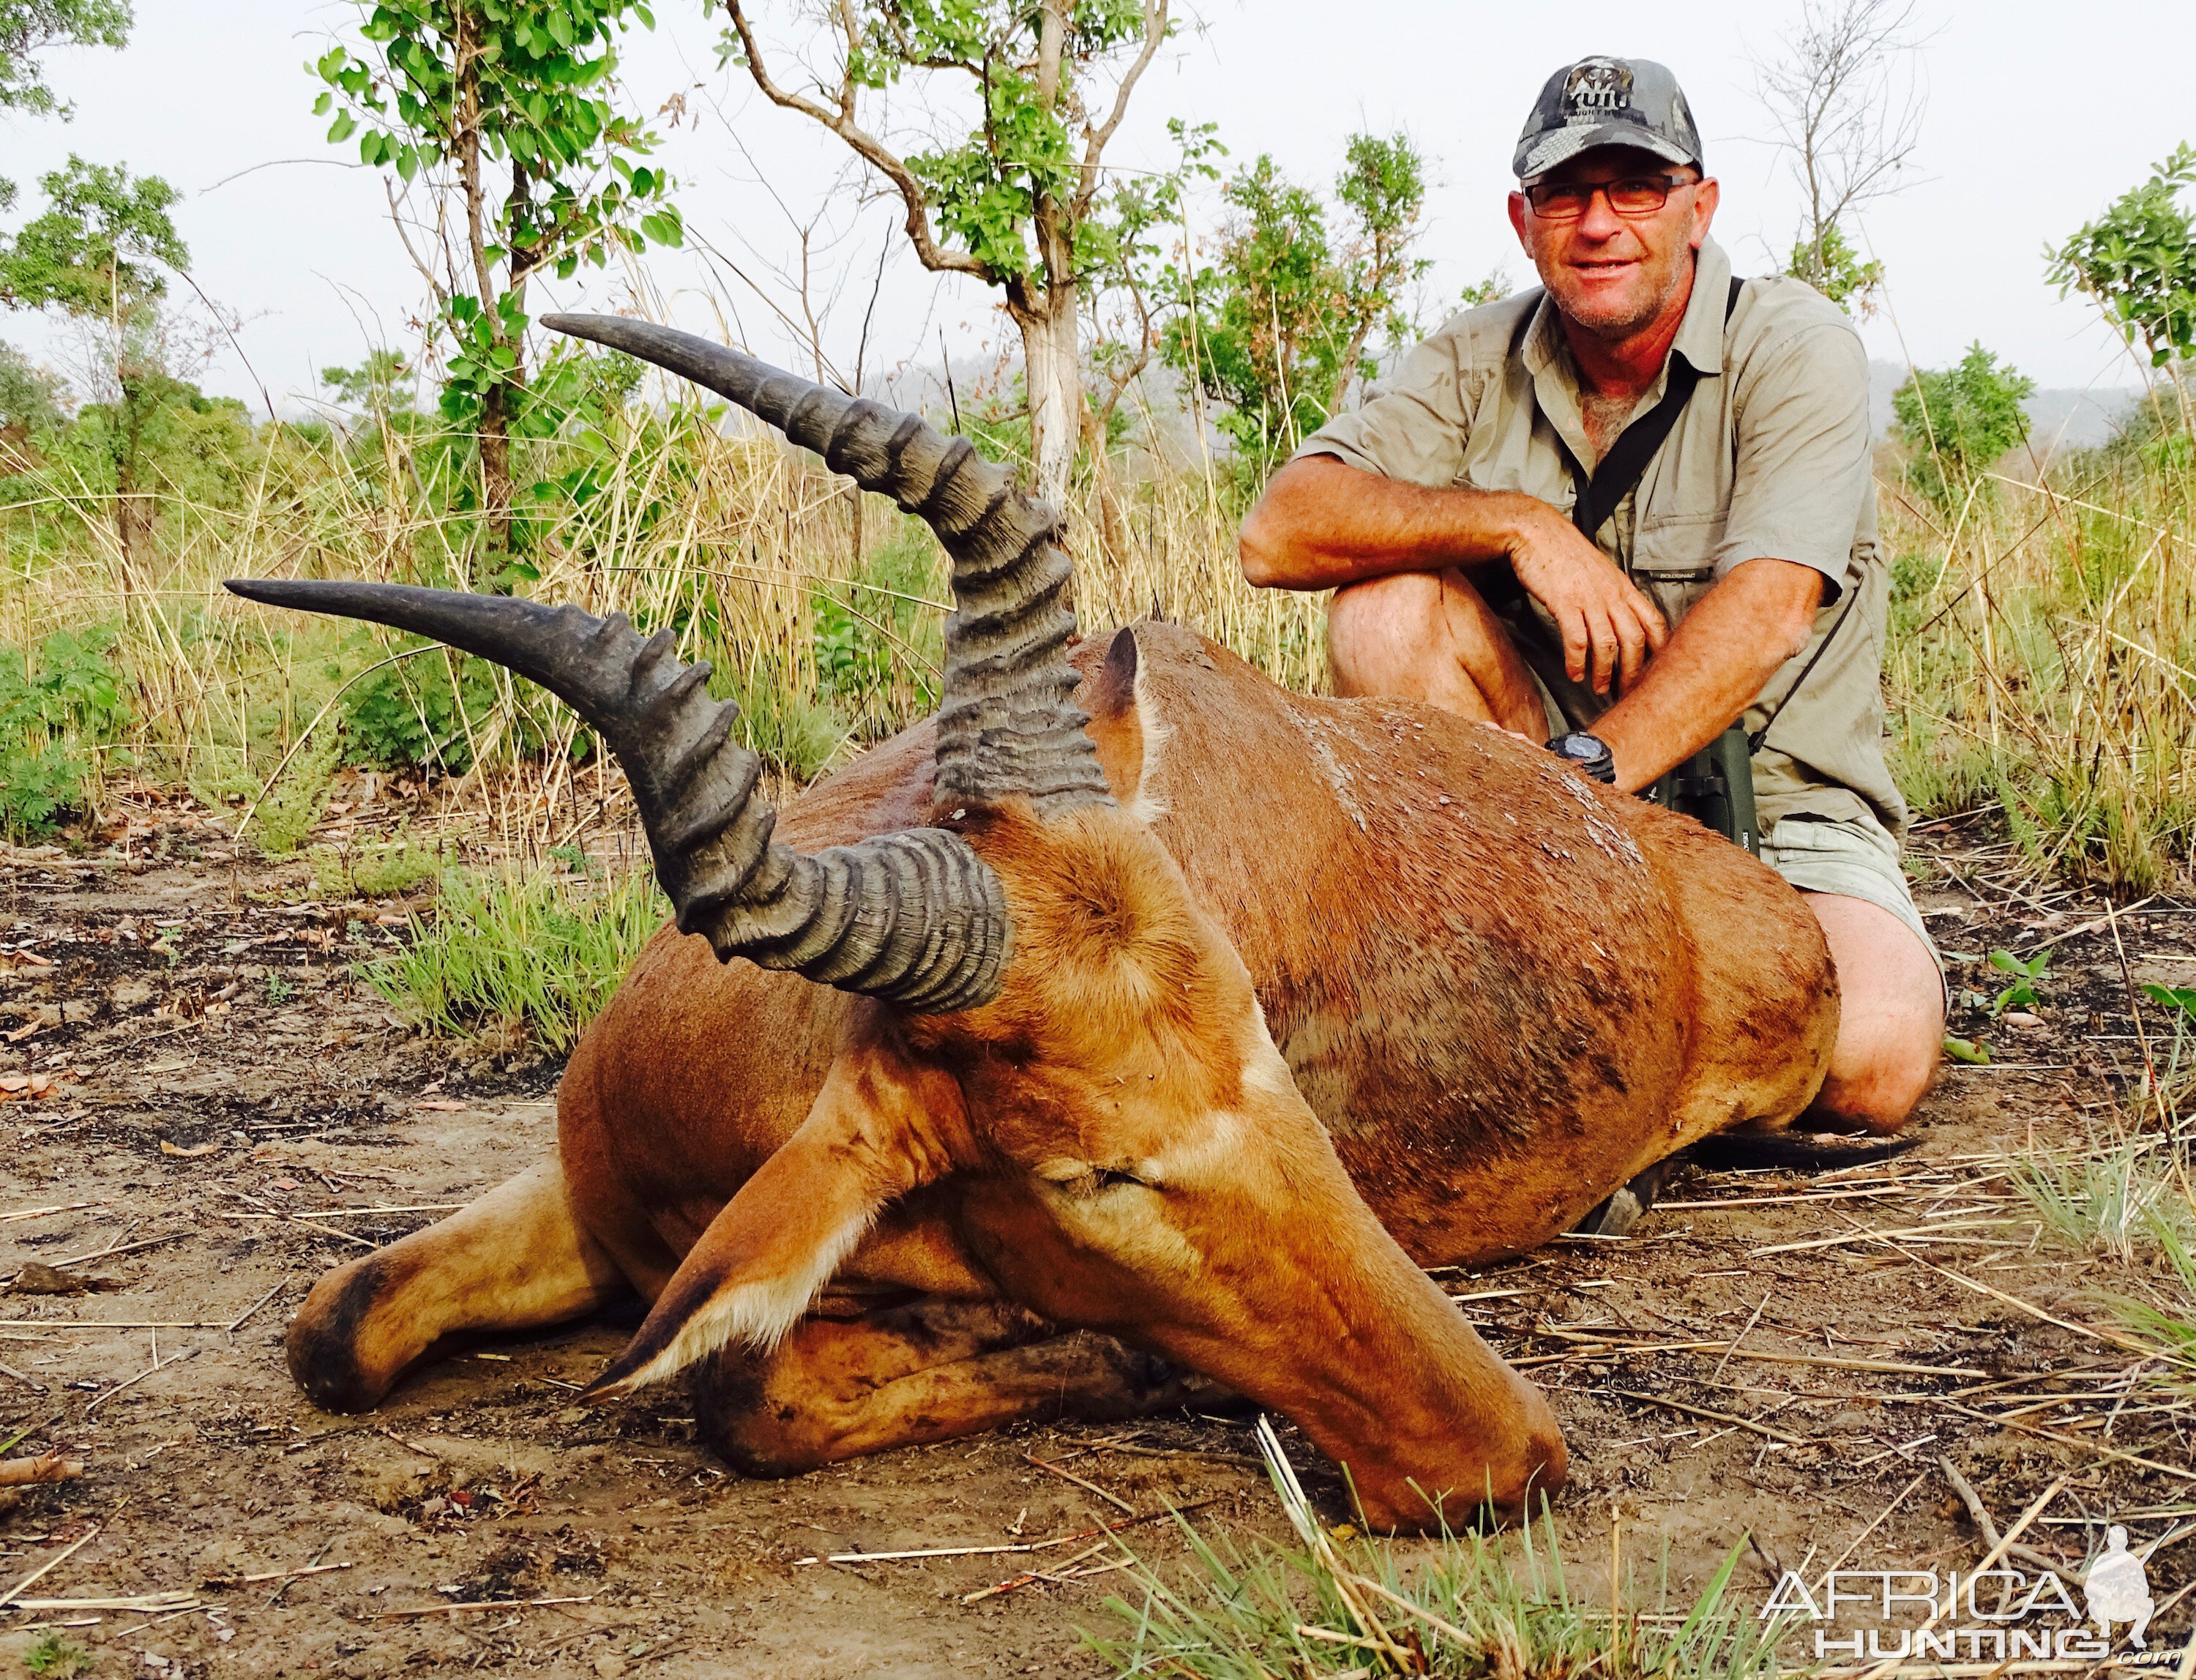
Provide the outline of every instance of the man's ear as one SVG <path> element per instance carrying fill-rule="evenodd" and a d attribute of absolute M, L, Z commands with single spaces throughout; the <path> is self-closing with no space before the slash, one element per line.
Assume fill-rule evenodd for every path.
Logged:
<path fill-rule="evenodd" d="M 1719 185 L 1714 177 L 1704 177 L 1695 196 L 1690 241 L 1692 249 L 1697 252 L 1707 240 L 1713 217 L 1719 203 Z"/>
<path fill-rule="evenodd" d="M 966 1116 L 959 1085 L 949 1073 L 914 1062 L 893 1042 L 870 1039 L 842 1048 L 804 1123 L 722 1209 L 679 1265 L 625 1351 L 583 1393 L 587 1400 L 621 1395 L 665 1378 L 735 1340 L 766 1350 L 790 1329 L 888 1203 L 951 1170 L 955 1141 L 966 1136 Z"/>

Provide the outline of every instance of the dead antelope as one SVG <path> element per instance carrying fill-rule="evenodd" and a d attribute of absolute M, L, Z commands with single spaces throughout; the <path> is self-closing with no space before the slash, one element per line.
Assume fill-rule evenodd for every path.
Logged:
<path fill-rule="evenodd" d="M 623 765 L 675 913 L 575 1054 L 560 1089 L 558 1155 L 438 1224 L 321 1278 L 289 1332 L 290 1368 L 318 1405 L 368 1409 L 448 1335 L 552 1325 L 636 1290 L 653 1308 L 591 1394 L 620 1394 L 690 1369 L 709 1438 L 740 1468 L 767 1475 L 1035 1416 L 1124 1417 L 1218 1384 L 1288 1416 L 1349 1474 L 1372 1521 L 1416 1527 L 1484 1504 L 1507 1518 L 1563 1481 L 1566 1451 L 1546 1401 L 1486 1348 L 1421 1267 L 1477 1262 L 1542 1244 L 1644 1168 L 1711 1133 L 1785 1125 L 1817 1089 L 1837 1024 L 1835 979 L 1816 921 L 1777 876 L 1694 823 L 1601 788 L 1523 742 L 1418 705 L 1291 696 L 1209 640 L 1156 621 L 1076 646 L 1056 518 L 962 440 L 680 333 L 624 320 L 552 316 L 550 326 L 629 350 L 730 398 L 933 526 L 953 562 L 943 709 L 775 813 L 754 793 L 758 766 L 670 636 L 520 600 L 333 581 L 233 583 L 252 600 L 383 621 L 499 661 L 574 705 Z"/>

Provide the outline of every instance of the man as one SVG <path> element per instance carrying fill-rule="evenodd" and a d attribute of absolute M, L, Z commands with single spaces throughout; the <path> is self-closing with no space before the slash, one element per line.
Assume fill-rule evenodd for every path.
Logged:
<path fill-rule="evenodd" d="M 1730 261 L 1708 237 L 1719 197 L 1682 91 L 1661 65 L 1601 56 L 1559 70 L 1543 89 L 1516 151 L 1510 217 L 1544 289 L 1459 315 L 1415 350 L 1379 395 L 1319 430 L 1274 478 L 1240 533 L 1245 575 L 1257 586 L 1333 590 L 1329 645 L 1338 692 L 1413 696 L 1537 740 L 1591 730 L 1614 756 L 1615 786 L 1637 794 L 1741 719 L 1752 739 L 1763 857 L 1806 895 L 1823 927 L 1841 978 L 1843 1018 L 1816 1118 L 1829 1125 L 1888 1133 L 1902 1124 L 1930 1082 L 1943 1037 L 1944 995 L 1937 957 L 1898 869 L 1906 810 L 1882 760 L 1879 652 L 1885 630 L 1887 580 L 1876 546 L 1865 353 L 1847 318 L 1802 281 L 1765 278 L 1733 286 Z M 1591 534 L 1572 522 L 1579 484 L 1675 384 L 1683 406 L 1633 488 Z"/>

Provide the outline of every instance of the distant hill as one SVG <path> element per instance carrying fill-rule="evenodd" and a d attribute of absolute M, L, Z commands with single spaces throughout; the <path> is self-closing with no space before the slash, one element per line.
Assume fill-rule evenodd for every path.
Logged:
<path fill-rule="evenodd" d="M 2031 424 L 2036 446 L 2040 453 L 2095 447 L 2118 436 L 2127 411 L 2141 395 L 2134 388 L 2109 388 L 2040 390 L 2024 404 Z M 1909 376 L 1905 366 L 1887 361 L 1870 361 L 1871 420 L 1878 439 L 1889 436 L 1893 419 L 1893 395 Z"/>

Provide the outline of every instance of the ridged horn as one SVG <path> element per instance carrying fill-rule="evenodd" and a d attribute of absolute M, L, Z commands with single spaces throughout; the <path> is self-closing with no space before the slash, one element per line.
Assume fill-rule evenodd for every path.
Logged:
<path fill-rule="evenodd" d="M 708 664 L 682 665 L 668 630 L 642 640 L 622 614 L 601 620 L 573 607 L 395 585 L 232 579 L 232 592 L 267 604 L 361 619 L 423 635 L 500 664 L 545 686 L 573 707 L 621 763 L 644 824 L 657 869 L 682 932 L 706 934 L 721 961 L 738 957 L 928 1013 L 974 1007 L 997 996 L 1009 951 L 1011 927 L 999 879 L 960 835 L 934 828 L 904 831 L 806 856 L 771 840 L 776 811 L 755 792 L 760 760 L 730 737 L 737 707 L 708 697 Z"/>
<path fill-rule="evenodd" d="M 990 804 L 1006 795 L 1026 794 L 1046 818 L 1080 805 L 1112 803 L 1081 713 L 1070 700 L 1078 679 L 1064 653 L 1076 625 L 1069 598 L 1073 566 L 1057 542 L 1060 515 L 1017 489 L 1007 471 L 982 457 L 966 438 L 945 436 L 918 417 L 818 385 L 710 341 L 655 324 L 618 317 L 553 315 L 541 317 L 544 326 L 618 349 L 726 397 L 823 457 L 830 468 L 927 520 L 951 558 L 956 609 L 945 624 L 944 697 L 938 724 L 937 785 L 939 806 Z"/>

